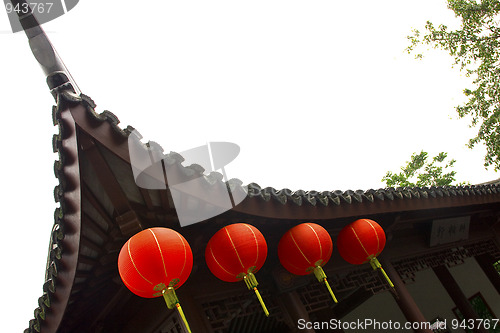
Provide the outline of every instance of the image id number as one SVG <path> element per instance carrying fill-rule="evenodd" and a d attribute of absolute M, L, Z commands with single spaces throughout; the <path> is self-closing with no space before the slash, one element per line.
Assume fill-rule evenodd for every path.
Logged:
<path fill-rule="evenodd" d="M 463 330 L 468 329 L 472 330 L 480 328 L 489 329 L 494 329 L 498 326 L 499 319 L 466 319 L 462 320 L 454 319 L 451 322 L 452 329 L 456 329 L 460 328 L 465 329 Z"/>
<path fill-rule="evenodd" d="M 30 12 L 37 13 L 41 14 L 46 13 L 50 13 L 51 10 L 54 3 L 50 2 L 37 2 L 25 3 L 13 5 L 11 2 L 5 2 L 5 8 L 8 14 L 15 12 L 18 14 L 26 14 Z"/>

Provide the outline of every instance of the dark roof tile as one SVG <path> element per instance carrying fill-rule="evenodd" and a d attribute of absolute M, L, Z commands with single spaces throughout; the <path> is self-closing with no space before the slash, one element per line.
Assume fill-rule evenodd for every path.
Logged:
<path fill-rule="evenodd" d="M 393 189 L 394 188 L 387 188 L 389 189 L 381 190 L 381 191 L 384 196 L 384 198 L 391 200 L 391 201 L 394 200 Z"/>
<path fill-rule="evenodd" d="M 271 198 L 271 194 L 270 192 L 267 188 L 262 190 L 261 191 L 261 198 L 265 201 L 269 202 Z"/>
<path fill-rule="evenodd" d="M 164 159 L 164 163 L 165 163 L 170 166 L 171 165 L 173 165 L 177 163 L 179 164 L 183 162 L 184 162 L 184 158 L 179 154 L 174 152 L 170 152 L 169 154 L 165 155 Z"/>
<path fill-rule="evenodd" d="M 368 201 L 370 202 L 374 202 L 374 197 L 372 193 L 364 192 L 362 196 Z"/>
<path fill-rule="evenodd" d="M 313 194 L 312 196 L 310 192 L 306 192 L 304 196 L 305 200 L 311 205 L 314 206 L 316 206 L 317 202 L 318 201 L 314 195 Z"/>
<path fill-rule="evenodd" d="M 223 178 L 221 174 L 216 172 L 210 172 L 208 175 L 204 176 L 208 184 L 213 185 L 218 183 L 221 182 L 222 178 Z M 199 167 L 203 169 L 201 166 Z M 234 184 L 234 181 L 233 182 Z"/>
<path fill-rule="evenodd" d="M 347 202 L 345 203 L 351 204 L 352 202 L 352 198 L 349 194 L 345 193 L 341 195 L 338 197 L 342 200 L 341 201 Z"/>
<path fill-rule="evenodd" d="M 324 206 L 328 206 L 329 202 L 328 197 L 326 196 L 324 192 L 319 193 L 318 191 L 317 196 L 317 198 L 320 203 Z"/>
<path fill-rule="evenodd" d="M 299 206 L 307 202 L 312 205 L 316 205 L 319 201 L 323 206 L 327 206 L 331 203 L 337 206 L 343 203 L 349 204 L 356 203 L 372 203 L 376 201 L 392 200 L 415 200 L 422 199 L 477 195 L 483 195 L 496 193 L 500 193 L 500 185 L 460 186 L 419 187 L 372 189 L 365 191 L 360 190 L 352 191 L 354 190 L 339 191 L 341 190 L 317 192 L 319 191 L 308 191 L 300 190 L 292 192 L 288 189 L 279 190 L 269 187 L 262 190 L 259 185 L 255 183 L 251 183 L 251 190 L 248 194 L 249 197 L 262 196 L 271 196 L 281 203 L 286 204 L 292 198 L 294 203 Z"/>
<path fill-rule="evenodd" d="M 289 194 L 286 196 L 296 205 L 300 206 L 302 203 L 302 196 L 301 196 L 295 192 L 290 191 L 292 190 L 286 189 L 289 190 L 285 193 Z"/>
<path fill-rule="evenodd" d="M 338 206 L 339 204 L 340 206 L 341 201 L 339 196 L 334 194 L 330 194 L 329 199 L 330 197 L 330 201 L 334 203 L 334 204 Z"/>
<path fill-rule="evenodd" d="M 288 198 L 286 191 L 281 190 L 279 191 L 271 187 L 269 187 L 266 189 L 271 196 L 271 198 L 281 203 L 281 204 L 285 204 L 287 202 Z"/>

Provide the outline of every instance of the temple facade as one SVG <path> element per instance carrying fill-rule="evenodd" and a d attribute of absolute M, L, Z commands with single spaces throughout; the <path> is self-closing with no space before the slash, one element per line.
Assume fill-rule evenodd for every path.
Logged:
<path fill-rule="evenodd" d="M 189 279 L 177 292 L 192 332 L 330 332 L 387 331 L 391 329 L 420 332 L 496 332 L 482 328 L 468 329 L 459 325 L 465 319 L 489 319 L 492 325 L 500 312 L 500 277 L 494 265 L 500 258 L 498 242 L 500 187 L 496 182 L 481 185 L 420 188 L 392 188 L 357 191 L 296 191 L 262 188 L 254 182 L 245 186 L 235 179 L 226 182 L 220 174 L 213 172 L 207 175 L 199 165 L 183 166 L 183 157 L 176 153 L 165 153 L 158 144 L 141 142 L 140 134 L 131 127 L 119 128 L 117 117 L 106 111 L 97 115 L 90 97 L 64 90 L 56 92 L 57 104 L 53 109 L 53 118 L 60 131 L 53 139 L 54 150 L 60 154 L 54 168 L 59 183 L 54 192 L 58 204 L 50 242 L 46 279 L 35 315 L 26 332 L 141 332 L 170 333 L 187 331 L 176 311 L 167 309 L 162 298 L 141 298 L 129 291 L 120 278 L 117 265 L 118 253 L 125 242 L 137 232 L 152 227 L 166 227 L 176 230 L 186 238 L 193 251 L 194 265 Z M 292 227 L 304 222 L 314 222 L 327 230 L 335 244 L 338 233 L 346 225 L 360 218 L 367 218 L 377 222 L 385 231 L 387 243 L 379 259 L 394 284 L 393 289 L 380 273 L 367 265 L 351 265 L 341 258 L 335 248 L 331 259 L 323 268 L 339 303 L 334 303 L 327 290 L 312 275 L 294 276 L 283 268 L 277 256 L 277 245 L 282 235 Z M 265 264 L 256 274 L 261 295 L 269 311 L 269 317 L 265 316 L 254 293 L 249 292 L 244 283 L 230 283 L 219 280 L 208 269 L 204 255 L 208 240 L 222 227 L 237 222 L 251 224 L 261 231 L 267 242 L 268 254 Z M 202 197 L 176 198 L 165 177 L 165 188 L 149 189 L 137 185 L 130 159 L 129 146 L 132 138 L 136 149 L 142 149 L 162 165 L 165 174 L 175 175 L 175 183 L 197 180 L 209 198 L 224 190 L 244 199 L 233 208 L 199 223 L 181 226 L 176 211 L 184 204 L 183 211 L 209 209 L 215 203 Z M 429 327 L 403 326 L 421 322 L 435 324 Z"/>

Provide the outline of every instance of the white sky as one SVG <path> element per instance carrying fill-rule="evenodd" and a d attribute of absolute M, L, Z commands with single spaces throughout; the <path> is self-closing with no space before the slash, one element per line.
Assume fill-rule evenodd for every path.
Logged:
<path fill-rule="evenodd" d="M 68 14 L 43 26 L 82 91 L 96 101 L 99 111 L 110 110 L 120 118 L 122 127 L 131 124 L 148 140 L 158 141 L 166 151 L 181 151 L 213 141 L 231 141 L 241 146 L 241 154 L 226 169 L 229 177 L 273 187 L 310 190 L 367 189 L 384 187 L 380 180 L 388 170 L 395 171 L 414 153 L 423 149 L 433 154 L 446 150 L 456 161 L 457 180 L 478 183 L 498 178 L 498 174 L 483 168 L 483 149 L 468 150 L 465 145 L 475 132 L 468 128 L 468 120 L 458 120 L 453 107 L 464 101 L 461 91 L 469 84 L 444 52 L 430 50 L 422 62 L 403 52 L 412 27 L 423 29 L 426 20 L 452 25 L 456 20 L 443 1 L 287 1 L 193 1 L 107 2 L 83 1 Z M 2 332 L 21 332 L 27 327 L 42 291 L 47 251 L 55 206 L 52 191 L 56 181 L 53 174 L 52 136 L 55 132 L 51 117 L 52 98 L 45 83 L 43 74 L 30 51 L 24 33 L 11 34 L 6 13 L 0 13 L 0 105 L 4 126 L 0 148 L 4 155 L 0 168 L 3 179 L 2 203 L 4 231 L 0 237 L 2 301 L 2 313 L 9 315 L 0 322 Z"/>

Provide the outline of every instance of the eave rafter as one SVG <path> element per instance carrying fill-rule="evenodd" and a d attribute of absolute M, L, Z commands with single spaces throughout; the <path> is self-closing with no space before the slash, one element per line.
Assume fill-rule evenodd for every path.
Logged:
<path fill-rule="evenodd" d="M 124 191 L 118 182 L 110 167 L 102 155 L 99 151 L 93 138 L 92 138 L 81 130 L 79 137 L 82 151 L 90 161 L 96 176 L 113 205 L 115 212 L 115 219 L 123 235 L 129 237 L 143 229 L 142 225 L 134 210 L 131 208 L 130 203 Z"/>

